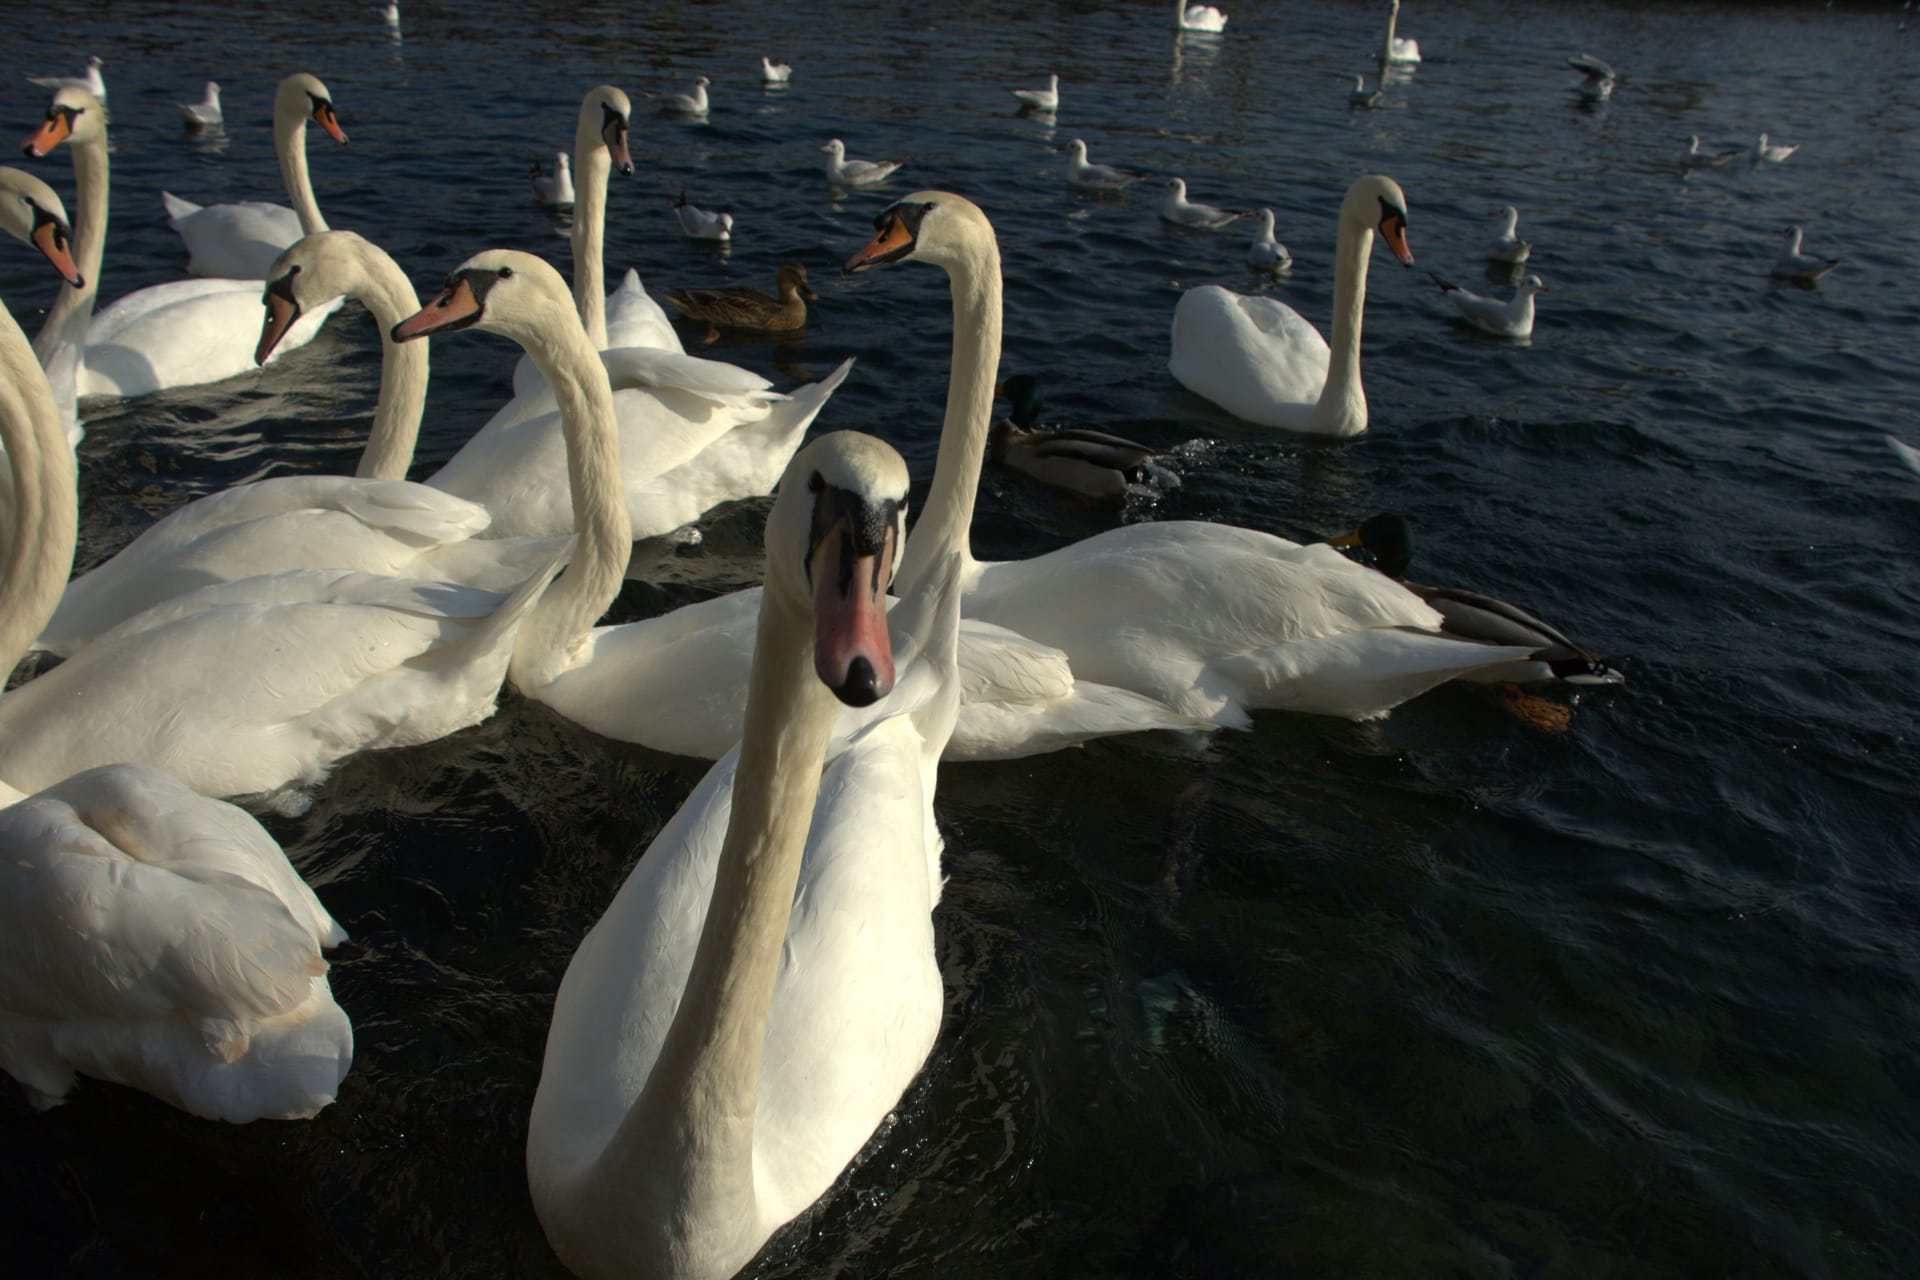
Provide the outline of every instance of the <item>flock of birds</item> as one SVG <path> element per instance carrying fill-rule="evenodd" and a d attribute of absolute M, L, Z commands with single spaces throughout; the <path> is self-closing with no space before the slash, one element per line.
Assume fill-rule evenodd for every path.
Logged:
<path fill-rule="evenodd" d="M 886 208 L 847 272 L 920 261 L 951 278 L 955 345 L 937 463 L 911 542 L 905 538 L 906 465 L 888 444 L 848 431 L 802 441 L 849 367 L 785 392 L 744 368 L 688 355 L 667 312 L 631 272 L 609 293 L 603 259 L 609 178 L 631 172 L 632 100 L 611 84 L 585 93 L 568 150 L 531 174 L 535 199 L 573 207 L 571 284 L 539 257 L 497 248 L 469 257 L 424 306 L 389 255 L 321 216 L 307 169 L 307 131 L 347 138 L 324 82 L 300 72 L 278 86 L 272 122 L 289 204 L 202 205 L 162 192 L 189 274 L 98 309 L 110 151 L 100 59 L 79 76 L 38 79 L 53 94 L 25 152 L 72 151 L 75 213 L 31 171 L 0 168 L 0 226 L 45 259 L 62 284 L 36 340 L 0 321 L 0 441 L 6 449 L 0 651 L 9 669 L 35 648 L 63 660 L 0 696 L 0 1062 L 39 1106 L 58 1104 L 81 1073 L 134 1086 L 203 1117 L 308 1117 L 330 1103 L 352 1060 L 352 1027 L 330 992 L 323 953 L 345 936 L 264 829 L 230 798 L 293 812 L 349 753 L 431 741 L 486 718 L 505 682 L 597 734 L 719 762 L 655 839 L 573 959 L 558 994 L 527 1144 L 532 1198 L 553 1248 L 579 1274 L 729 1275 L 834 1182 L 922 1066 L 944 1005 L 930 922 L 943 877 L 932 805 L 941 760 L 1020 758 L 1123 732 L 1245 729 L 1260 708 L 1370 719 L 1443 682 L 1619 684 L 1619 673 L 1545 621 L 1487 595 L 1408 582 L 1412 529 L 1386 514 L 1333 541 L 1370 551 L 1372 564 L 1249 529 L 1188 520 L 1127 524 L 1026 561 L 977 561 L 967 539 L 981 466 L 990 458 L 1089 499 L 1165 480 L 1157 451 L 1103 432 L 1042 427 L 1035 379 L 998 379 L 1002 317 L 998 239 L 981 209 L 950 191 L 915 191 Z M 381 387 L 357 475 L 259 480 L 187 503 L 101 566 L 72 579 L 82 402 L 212 382 L 266 363 L 310 338 L 351 297 L 381 333 Z M 1389 176 L 1354 181 L 1338 211 L 1331 338 L 1276 299 L 1202 285 L 1175 306 L 1169 372 L 1248 423 L 1348 437 L 1368 426 L 1358 358 L 1366 276 L 1376 243 L 1410 267 L 1406 196 Z M 764 585 L 621 626 L 601 626 L 639 539 L 680 533 L 718 502 L 772 492 Z M 509 335 L 527 351 L 508 403 L 433 477 L 408 481 L 434 346 L 469 327 Z M 787 261 L 776 291 L 687 288 L 663 296 L 703 330 L 797 331 L 812 297 L 803 263 Z M 1463 320 L 1506 338 L 1530 334 L 1540 277 L 1524 275 L 1510 300 L 1480 297 L 1434 277 Z M 822 145 L 829 184 L 863 188 L 890 180 L 901 162 L 851 159 L 839 138 Z M 1074 190 L 1111 194 L 1144 175 L 1093 162 L 1074 138 L 1065 176 Z M 1207 230 L 1245 215 L 1194 202 L 1171 176 L 1160 217 Z M 1532 252 L 1506 206 L 1485 257 L 1518 272 Z M 1246 265 L 1283 273 L 1292 260 L 1263 209 Z M 725 239 L 733 219 L 689 204 L 673 204 L 688 237 Z M 1815 280 L 1834 264 L 1803 254 L 1794 228 L 1780 273 Z M 704 75 L 660 106 L 693 117 L 713 109 Z M 1419 60 L 1390 3 L 1382 62 Z M 1180 31 L 1222 32 L 1219 9 L 1175 3 Z M 222 128 L 219 85 L 209 82 L 186 127 Z M 1024 110 L 1058 111 L 1060 82 L 1013 92 Z M 1591 95 L 1613 92 L 1612 69 L 1582 54 Z M 1563 725 L 1565 705 L 1534 698 L 1536 722 Z M 762 81 L 784 86 L 792 68 L 762 58 Z M 1732 163 L 1691 143 L 1689 164 Z M 1786 159 L 1762 137 L 1754 163 Z"/>

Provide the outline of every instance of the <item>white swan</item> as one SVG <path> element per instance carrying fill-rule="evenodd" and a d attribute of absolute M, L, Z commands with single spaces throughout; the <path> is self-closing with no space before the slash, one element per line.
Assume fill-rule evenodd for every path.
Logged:
<path fill-rule="evenodd" d="M 1396 35 L 1397 19 L 1401 0 L 1389 0 L 1387 21 L 1382 48 L 1382 61 L 1388 63 L 1417 64 L 1422 60 L 1417 40 Z"/>
<path fill-rule="evenodd" d="M 1777 144 L 1769 142 L 1769 134 L 1761 132 L 1749 154 L 1753 164 L 1784 162 L 1799 149 L 1799 144 Z"/>
<path fill-rule="evenodd" d="M 668 93 L 661 98 L 663 110 L 687 116 L 706 117 L 711 107 L 708 91 L 711 81 L 705 75 L 696 78 L 686 93 Z"/>
<path fill-rule="evenodd" d="M 1165 180 L 1164 185 L 1168 193 L 1161 205 L 1159 215 L 1162 220 L 1178 225 L 1206 229 L 1216 229 L 1225 226 L 1242 215 L 1237 212 L 1229 212 L 1214 206 L 1188 200 L 1185 179 L 1176 177 Z"/>
<path fill-rule="evenodd" d="M 220 87 L 217 82 L 207 81 L 202 99 L 198 104 L 176 103 L 182 114 L 184 127 L 189 132 L 197 132 L 219 127 L 224 123 L 220 95 Z"/>
<path fill-rule="evenodd" d="M 533 162 L 530 177 L 531 185 L 536 201 L 551 206 L 572 206 L 575 198 L 570 159 L 566 151 L 556 151 L 554 161 L 554 172 L 550 175 L 545 172 L 537 158 Z"/>
<path fill-rule="evenodd" d="M 1841 259 L 1827 259 L 1802 252 L 1803 229 L 1796 225 L 1786 228 L 1783 234 L 1783 247 L 1770 272 L 1776 278 L 1788 279 L 1805 284 L 1816 283 L 1841 263 Z"/>
<path fill-rule="evenodd" d="M 1215 33 L 1223 31 L 1229 17 L 1218 8 L 1202 3 L 1191 3 L 1187 0 L 1176 0 L 1174 14 L 1176 31 Z"/>
<path fill-rule="evenodd" d="M 760 60 L 760 72 L 763 83 L 769 85 L 784 85 L 789 83 L 792 69 L 789 64 L 775 62 L 763 55 Z"/>
<path fill-rule="evenodd" d="M 683 190 L 673 204 L 683 235 L 689 238 L 723 242 L 730 241 L 733 224 L 733 215 L 728 211 L 710 212 L 689 203 Z"/>
<path fill-rule="evenodd" d="M 1530 242 L 1519 239 L 1516 233 L 1518 214 L 1514 206 L 1509 205 L 1495 211 L 1492 216 L 1499 220 L 1499 229 L 1486 246 L 1486 255 L 1489 260 L 1512 265 L 1524 263 L 1529 258 L 1531 249 Z"/>
<path fill-rule="evenodd" d="M 73 251 L 86 282 L 80 290 L 61 293 L 33 342 L 71 435 L 77 426 L 77 399 L 95 396 L 131 396 L 225 379 L 253 369 L 253 335 L 257 332 L 259 281 L 192 278 L 136 290 L 95 315 L 109 199 L 109 147 L 103 107 L 84 91 L 64 89 L 56 93 L 43 122 L 24 144 L 28 154 L 40 158 L 64 141 L 72 150 L 78 215 Z M 311 341 L 333 309 L 310 313 L 282 342 L 275 356 Z"/>
<path fill-rule="evenodd" d="M 1059 103 L 1059 78 L 1057 74 L 1050 74 L 1047 89 L 1020 89 L 1010 90 L 1011 94 L 1019 101 L 1023 109 L 1035 111 L 1050 112 L 1056 111 Z"/>
<path fill-rule="evenodd" d="M 1112 166 L 1089 162 L 1086 143 L 1077 137 L 1068 145 L 1069 157 L 1067 169 L 1068 185 L 1082 190 L 1099 191 L 1116 191 L 1138 180 L 1142 175 Z"/>
<path fill-rule="evenodd" d="M 836 432 L 796 456 L 767 525 L 767 566 L 741 747 L 713 768 L 642 856 L 603 917 L 577 949 L 558 991 L 527 1139 L 528 1186 L 547 1239 L 565 1265 L 581 1276 L 724 1280 L 747 1264 L 771 1234 L 825 1193 L 895 1105 L 932 1050 L 945 1002 L 930 914 L 939 897 L 941 840 L 932 813 L 938 759 L 955 705 L 953 582 L 934 580 L 882 622 L 883 592 L 902 527 L 908 475 L 896 452 L 872 438 Z M 838 735 L 832 690 L 854 706 L 886 694 L 853 736 Z"/>
<path fill-rule="evenodd" d="M 1275 238 L 1275 215 L 1270 207 L 1259 210 L 1260 228 L 1249 246 L 1246 256 L 1247 264 L 1252 271 L 1278 274 L 1291 270 L 1292 260 L 1289 250 Z"/>
<path fill-rule="evenodd" d="M 329 229 L 315 199 L 307 165 L 306 124 L 310 118 L 338 143 L 347 143 L 325 84 L 308 73 L 297 73 L 283 78 L 276 93 L 273 116 L 275 148 L 291 207 L 264 202 L 246 201 L 201 206 L 162 190 L 161 196 L 170 223 L 189 249 L 188 273 L 195 276 L 253 280 L 264 279 L 275 258 L 298 238 Z"/>
<path fill-rule="evenodd" d="M 905 162 L 894 160 L 872 161 L 846 159 L 844 142 L 835 137 L 818 149 L 829 156 L 824 165 L 827 180 L 832 184 L 845 187 L 871 185 L 883 181 Z"/>
<path fill-rule="evenodd" d="M 37 86 L 54 91 L 66 88 L 76 88 L 85 91 L 104 104 L 108 98 L 108 91 L 101 72 L 104 60 L 97 56 L 89 56 L 85 70 L 77 76 L 27 76 L 28 81 Z"/>
<path fill-rule="evenodd" d="M 1027 561 L 979 562 L 968 553 L 962 577 L 964 618 L 994 623 L 1066 653 L 1076 677 L 1132 691 L 1183 713 L 1229 727 L 1246 727 L 1251 709 L 1276 708 L 1356 718 L 1374 717 L 1438 683 L 1529 652 L 1440 637 L 1440 615 L 1406 589 L 1322 546 L 1302 546 L 1253 530 L 1183 520 L 1116 528 Z M 975 205 L 949 193 L 922 191 L 880 215 L 881 233 L 846 264 L 851 271 L 912 257 L 947 269 L 954 297 L 954 360 L 934 479 L 899 574 L 902 594 L 911 594 L 934 568 L 916 548 L 965 547 L 979 468 L 987 445 L 1000 343 L 1000 266 L 992 229 Z M 1398 187 L 1379 177 L 1358 183 L 1348 203 L 1378 203 Z M 1381 221 L 1404 222 L 1398 199 Z"/>
<path fill-rule="evenodd" d="M 36 248 L 68 286 L 77 289 L 84 283 L 72 253 L 72 236 L 64 205 L 53 189 L 35 175 L 10 167 L 0 167 L 0 230 Z M 0 564 L 10 554 L 16 513 L 12 468 L 5 456 L 5 444 L 0 440 Z M 4 687 L 5 672 L 0 672 L 0 687 Z"/>
<path fill-rule="evenodd" d="M 1512 299 L 1504 300 L 1478 295 L 1451 283 L 1435 273 L 1429 273 L 1443 295 L 1463 320 L 1474 328 L 1498 337 L 1519 340 L 1529 339 L 1535 320 L 1535 295 L 1549 291 L 1539 276 L 1529 274 L 1519 281 Z"/>
<path fill-rule="evenodd" d="M 383 350 L 380 396 L 356 477 L 313 475 L 269 478 L 206 495 L 169 513 L 105 563 L 71 581 L 35 646 L 66 657 L 146 608 L 213 584 L 309 567 L 456 583 L 504 593 L 525 580 L 565 549 L 558 539 L 486 539 L 490 516 L 480 505 L 404 479 L 417 439 L 428 379 L 428 353 L 424 345 L 400 346 L 386 332 L 418 308 L 413 288 L 392 258 L 350 231 L 307 236 L 282 255 L 266 288 L 267 314 L 259 342 L 262 358 L 307 309 L 328 307 L 343 294 L 364 304 L 380 328 Z"/>
<path fill-rule="evenodd" d="M 1352 184 L 1341 206 L 1336 247 L 1332 346 L 1300 314 L 1274 299 L 1238 295 L 1213 285 L 1186 291 L 1175 308 L 1168 370 L 1181 384 L 1247 422 L 1338 436 L 1359 435 L 1367 428 L 1368 412 L 1359 369 L 1359 348 L 1369 257 L 1376 229 L 1397 258 L 1409 267 L 1414 259 L 1407 245 L 1405 199 L 1397 183 L 1385 176 L 1367 176 Z"/>

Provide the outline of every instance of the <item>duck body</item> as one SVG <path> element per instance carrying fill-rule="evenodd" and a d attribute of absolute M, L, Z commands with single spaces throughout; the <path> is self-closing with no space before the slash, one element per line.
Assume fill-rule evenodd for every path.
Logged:
<path fill-rule="evenodd" d="M 1513 299 L 1503 300 L 1478 295 L 1453 284 L 1436 274 L 1429 274 L 1460 317 L 1474 328 L 1497 337 L 1519 340 L 1529 339 L 1534 323 L 1534 296 L 1547 290 L 1537 275 L 1528 275 L 1517 284 Z"/>
<path fill-rule="evenodd" d="M 1771 276 L 1810 285 L 1816 283 L 1840 264 L 1841 259 L 1826 259 L 1803 252 L 1803 229 L 1792 225 L 1783 232 L 1783 247 L 1772 268 Z"/>
<path fill-rule="evenodd" d="M 708 323 L 711 342 L 721 327 L 768 332 L 791 332 L 805 327 L 807 315 L 806 300 L 817 300 L 817 295 L 809 288 L 804 264 L 790 259 L 778 269 L 778 297 L 744 286 L 724 288 L 690 288 L 667 293 L 667 298 L 683 315 Z"/>
<path fill-rule="evenodd" d="M 1167 194 L 1159 210 L 1161 220 L 1177 225 L 1200 229 L 1219 229 L 1241 216 L 1207 204 L 1190 201 L 1187 197 L 1187 188 L 1183 179 L 1173 178 L 1166 181 Z"/>
<path fill-rule="evenodd" d="M 197 104 L 177 103 L 182 114 L 184 127 L 191 133 L 219 127 L 223 124 L 223 113 L 220 96 L 220 87 L 216 82 L 208 81 L 205 85 L 203 99 Z"/>
<path fill-rule="evenodd" d="M 1041 408 L 1037 379 L 1023 373 L 1004 381 L 995 392 L 1010 399 L 1010 415 L 993 424 L 988 443 L 988 459 L 1050 486 L 1085 497 L 1103 499 L 1124 497 L 1130 486 L 1152 486 L 1167 475 L 1151 464 L 1161 452 L 1113 434 L 1078 428 L 1041 428 L 1035 423 Z"/>

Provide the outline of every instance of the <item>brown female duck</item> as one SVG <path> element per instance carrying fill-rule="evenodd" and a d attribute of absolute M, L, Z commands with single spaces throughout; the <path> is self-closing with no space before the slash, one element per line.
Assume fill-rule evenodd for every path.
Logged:
<path fill-rule="evenodd" d="M 708 323 L 703 342 L 716 341 L 720 327 L 771 332 L 788 332 L 804 328 L 807 315 L 806 300 L 817 300 L 817 295 L 810 289 L 804 265 L 795 259 L 782 263 L 777 274 L 778 298 L 747 286 L 719 288 L 688 288 L 664 294 L 684 316 Z"/>

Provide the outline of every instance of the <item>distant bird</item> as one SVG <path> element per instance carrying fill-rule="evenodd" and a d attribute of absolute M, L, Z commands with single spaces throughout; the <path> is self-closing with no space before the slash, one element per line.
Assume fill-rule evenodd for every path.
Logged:
<path fill-rule="evenodd" d="M 684 235 L 689 238 L 716 241 L 729 241 L 733 220 L 732 214 L 728 211 L 708 212 L 689 203 L 683 190 L 673 204 Z"/>
<path fill-rule="evenodd" d="M 792 67 L 785 63 L 775 63 L 765 56 L 761 56 L 761 77 L 764 84 L 785 84 L 789 82 Z"/>
<path fill-rule="evenodd" d="M 1364 75 L 1354 74 L 1354 87 L 1349 94 L 1349 105 L 1353 108 L 1377 108 L 1384 100 L 1384 92 L 1378 85 L 1370 90 L 1366 86 Z"/>
<path fill-rule="evenodd" d="M 1534 294 L 1548 291 L 1538 275 L 1528 275 L 1518 283 L 1513 298 L 1505 301 L 1475 294 L 1451 283 L 1435 273 L 1428 273 L 1461 317 L 1475 328 L 1496 336 L 1518 340 L 1530 337 L 1535 317 Z"/>
<path fill-rule="evenodd" d="M 380 15 L 386 26 L 397 29 L 400 25 L 400 8 L 397 0 L 388 0 L 387 4 L 371 6 L 373 12 Z"/>
<path fill-rule="evenodd" d="M 904 162 L 897 160 L 871 161 L 846 159 L 844 143 L 837 137 L 818 148 L 829 155 L 824 167 L 829 182 L 841 186 L 859 186 L 875 184 L 890 176 Z"/>
<path fill-rule="evenodd" d="M 1382 59 L 1387 62 L 1409 64 L 1418 64 L 1421 60 L 1418 42 L 1411 38 L 1400 37 L 1394 34 L 1401 0 L 1389 0 L 1388 19 L 1382 51 Z"/>
<path fill-rule="evenodd" d="M 1386 513 L 1372 516 L 1352 532 L 1327 540 L 1333 546 L 1360 546 L 1372 554 L 1377 570 L 1401 583 L 1442 615 L 1441 634 L 1490 644 L 1532 647 L 1535 651 L 1528 659 L 1478 672 L 1467 678 L 1478 681 L 1527 683 L 1557 681 L 1575 685 L 1623 685 L 1624 677 L 1605 663 L 1596 653 L 1574 643 L 1555 627 L 1504 601 L 1463 589 L 1428 586 L 1404 580 L 1412 556 L 1412 525 L 1401 515 Z"/>
<path fill-rule="evenodd" d="M 1890 448 L 1897 458 L 1916 474 L 1920 474 L 1920 452 L 1889 434 L 1885 439 Z"/>
<path fill-rule="evenodd" d="M 1592 101 L 1601 101 L 1609 98 L 1616 84 L 1616 74 L 1609 65 L 1585 52 L 1567 59 L 1568 65 L 1582 72 L 1585 78 L 1578 89 L 1583 98 Z"/>
<path fill-rule="evenodd" d="M 1076 138 L 1068 145 L 1069 157 L 1067 169 L 1067 181 L 1070 186 L 1084 190 L 1103 191 L 1118 190 L 1140 179 L 1141 174 L 1107 165 L 1090 162 L 1087 157 L 1087 147 L 1083 140 Z"/>
<path fill-rule="evenodd" d="M 1825 259 L 1802 252 L 1803 230 L 1796 225 L 1787 227 L 1783 234 L 1783 248 L 1772 269 L 1771 276 L 1809 285 L 1815 283 L 1840 264 L 1841 259 Z"/>
<path fill-rule="evenodd" d="M 989 459 L 1048 485 L 1089 498 L 1124 498 L 1131 486 L 1162 487 L 1179 482 L 1171 473 L 1153 464 L 1160 451 L 1114 435 L 1086 429 L 1040 427 L 1036 422 L 1042 404 L 1036 378 L 1021 373 L 995 386 L 995 395 L 1009 399 L 1010 415 L 995 422 L 989 431 Z"/>
<path fill-rule="evenodd" d="M 1751 160 L 1754 164 L 1783 162 L 1799 149 L 1799 144 L 1771 144 L 1767 133 L 1761 132 L 1750 153 Z"/>
<path fill-rule="evenodd" d="M 1214 229 L 1223 227 L 1242 215 L 1237 212 L 1229 212 L 1210 205 L 1188 201 L 1184 179 L 1176 177 L 1167 180 L 1165 184 L 1168 194 L 1159 211 L 1159 216 L 1167 222 L 1195 228 Z"/>
<path fill-rule="evenodd" d="M 98 56 L 89 56 L 86 70 L 77 76 L 27 76 L 30 83 L 55 92 L 63 88 L 74 87 L 90 93 L 104 105 L 107 100 L 107 90 L 100 70 L 104 61 Z"/>
<path fill-rule="evenodd" d="M 1227 15 L 1214 6 L 1201 3 L 1190 3 L 1186 0 L 1176 0 L 1175 11 L 1175 26 L 1177 30 L 1196 32 L 1222 32 L 1228 20 Z"/>
<path fill-rule="evenodd" d="M 663 295 L 685 316 L 708 323 L 703 342 L 717 341 L 720 327 L 770 332 L 790 332 L 804 327 L 808 315 L 805 300 L 818 300 L 809 286 L 805 266 L 795 259 L 782 263 L 777 274 L 778 298 L 746 286 L 718 288 L 686 288 Z"/>
<path fill-rule="evenodd" d="M 224 121 L 220 97 L 220 86 L 215 82 L 208 80 L 205 84 L 203 100 L 198 104 L 176 103 L 182 113 L 184 127 L 191 133 L 221 126 Z"/>
<path fill-rule="evenodd" d="M 1275 239 L 1275 217 L 1270 207 L 1259 210 L 1261 228 L 1249 246 L 1246 257 L 1248 266 L 1256 272 L 1279 273 L 1290 270 L 1292 263 L 1291 255 L 1285 246 Z"/>
<path fill-rule="evenodd" d="M 1023 109 L 1048 112 L 1056 111 L 1059 103 L 1059 78 L 1057 74 L 1050 74 L 1048 87 L 1044 89 L 1017 89 L 1009 91 L 1021 104 Z"/>
<path fill-rule="evenodd" d="M 563 150 L 555 152 L 555 164 L 553 174 L 547 175 L 537 158 L 533 161 L 531 173 L 531 186 L 536 199 L 541 203 L 552 206 L 565 206 L 574 204 L 575 196 L 568 153 Z"/>
<path fill-rule="evenodd" d="M 1687 150 L 1681 156 L 1682 167 L 1722 167 L 1750 153 L 1746 149 L 1737 147 L 1705 149 L 1701 147 L 1699 135 L 1689 135 Z"/>
<path fill-rule="evenodd" d="M 1514 265 L 1524 263 L 1530 256 L 1531 247 L 1529 242 L 1519 239 L 1516 234 L 1518 213 L 1515 207 L 1509 205 L 1495 211 L 1492 216 L 1500 220 L 1500 230 L 1487 245 L 1486 256 L 1491 261 Z"/>
<path fill-rule="evenodd" d="M 672 93 L 661 96 L 662 109 L 668 112 L 697 117 L 708 116 L 710 105 L 708 91 L 711 81 L 705 75 L 695 78 L 688 93 Z"/>

